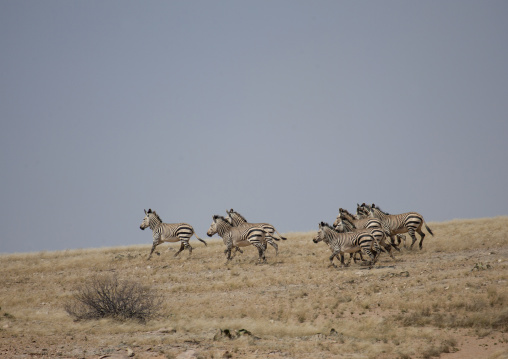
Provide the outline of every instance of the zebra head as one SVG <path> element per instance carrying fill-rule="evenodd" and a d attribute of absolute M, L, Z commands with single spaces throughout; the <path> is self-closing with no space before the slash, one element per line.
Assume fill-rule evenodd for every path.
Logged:
<path fill-rule="evenodd" d="M 339 209 L 339 214 L 336 218 L 336 219 L 333 224 L 334 229 L 335 228 L 342 222 L 342 216 L 341 218 L 342 211 L 341 213 L 342 208 Z"/>
<path fill-rule="evenodd" d="M 218 233 L 220 235 L 221 226 L 222 228 L 226 222 L 228 224 L 230 223 L 222 216 L 217 215 L 213 215 L 213 220 L 207 232 L 208 237 L 212 237 L 213 235 Z"/>
<path fill-rule="evenodd" d="M 140 229 L 143 230 L 150 226 L 150 215 L 152 214 L 152 210 L 150 208 L 147 213 L 146 209 L 143 211 L 145 212 L 145 216 L 140 226 Z"/>
<path fill-rule="evenodd" d="M 334 223 L 333 224 L 334 229 L 339 232 L 342 233 L 347 231 L 345 225 L 344 220 L 343 220 L 338 217 Z"/>
<path fill-rule="evenodd" d="M 325 234 L 323 228 L 326 224 L 323 222 L 322 221 L 319 225 L 319 229 L 317 233 L 316 237 L 313 238 L 313 242 L 315 243 L 319 243 L 319 242 L 324 240 L 325 238 Z"/>
<path fill-rule="evenodd" d="M 225 218 L 230 225 L 234 227 L 236 227 L 243 223 L 245 223 L 248 221 L 240 214 L 232 209 L 230 210 L 226 210 L 227 216 L 226 218 Z"/>
<path fill-rule="evenodd" d="M 371 206 L 368 205 L 364 203 L 361 205 L 357 204 L 357 215 L 360 217 L 365 217 L 369 216 L 371 210 Z"/>
<path fill-rule="evenodd" d="M 235 211 L 232 209 L 228 210 L 226 210 L 227 216 L 225 218 L 229 224 L 233 226 L 234 224 L 233 218 L 232 217 L 232 213 Z"/>

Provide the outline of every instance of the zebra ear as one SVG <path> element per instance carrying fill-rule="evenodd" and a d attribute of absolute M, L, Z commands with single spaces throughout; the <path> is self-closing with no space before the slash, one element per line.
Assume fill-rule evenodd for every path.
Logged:
<path fill-rule="evenodd" d="M 148 213 L 152 213 L 152 211 L 149 207 Z"/>
<path fill-rule="evenodd" d="M 144 211 L 146 215 L 147 213 L 147 212 L 145 208 Z"/>

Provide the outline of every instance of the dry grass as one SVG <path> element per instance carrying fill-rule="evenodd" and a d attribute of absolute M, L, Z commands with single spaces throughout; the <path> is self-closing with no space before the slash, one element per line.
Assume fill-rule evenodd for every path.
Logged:
<path fill-rule="evenodd" d="M 462 335 L 491 339 L 493 351 L 485 352 L 492 358 L 507 358 L 508 328 L 508 216 L 484 219 L 429 223 L 435 236 L 426 235 L 422 250 L 404 251 L 395 255 L 400 261 L 394 262 L 385 254 L 371 271 L 355 263 L 344 269 L 328 268 L 329 250 L 324 244 L 312 244 L 313 233 L 287 233 L 288 240 L 279 242 L 280 254 L 276 258 L 272 247 L 267 250 L 267 264 L 256 266 L 257 252 L 253 247 L 244 248 L 245 254 L 238 254 L 229 265 L 225 265 L 222 240 L 209 241 L 208 247 L 193 241 L 194 250 L 191 257 L 185 254 L 176 259 L 164 248 L 176 248 L 176 244 L 159 247 L 160 255 L 146 261 L 151 245 L 127 247 L 0 255 L 0 356 L 93 357 L 132 348 L 138 357 L 157 356 L 171 358 L 188 349 L 195 349 L 199 358 L 220 358 L 227 350 L 233 357 L 254 358 L 317 358 L 429 358 L 458 351 Z M 114 273 L 120 278 L 134 280 L 147 284 L 163 296 L 160 316 L 143 324 L 133 321 L 118 321 L 107 319 L 74 322 L 64 309 L 64 304 L 73 296 L 76 285 L 91 277 Z M 219 333 L 226 328 L 234 335 L 232 340 Z M 242 328 L 251 333 L 239 332 Z"/>

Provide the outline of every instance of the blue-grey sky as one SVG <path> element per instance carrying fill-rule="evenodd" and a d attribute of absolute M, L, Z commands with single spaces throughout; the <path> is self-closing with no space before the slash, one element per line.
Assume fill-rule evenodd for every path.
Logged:
<path fill-rule="evenodd" d="M 376 203 L 390 213 L 417 211 L 428 221 L 508 215 L 508 143 L 508 1 L 158 1 L 8 1 L 0 1 L 0 253 L 128 245 L 146 243 L 148 252 L 152 239 L 151 232 L 138 229 L 147 208 L 155 209 L 165 222 L 189 222 L 204 240 L 213 215 L 234 207 L 251 222 L 271 222 L 281 232 L 317 230 L 319 221 L 333 221 L 341 207 L 354 211 L 358 202 Z"/>

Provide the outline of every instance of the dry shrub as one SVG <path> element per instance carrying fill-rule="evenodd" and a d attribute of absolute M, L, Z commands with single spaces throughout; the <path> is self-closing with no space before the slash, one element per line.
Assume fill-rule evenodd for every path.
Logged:
<path fill-rule="evenodd" d="M 87 319 L 113 318 L 121 320 L 134 319 L 143 322 L 155 316 L 160 307 L 161 301 L 161 297 L 156 294 L 147 287 L 131 280 L 120 280 L 114 275 L 108 275 L 104 276 L 95 276 L 78 287 L 72 299 L 65 303 L 64 308 L 68 314 L 78 320 Z"/>

